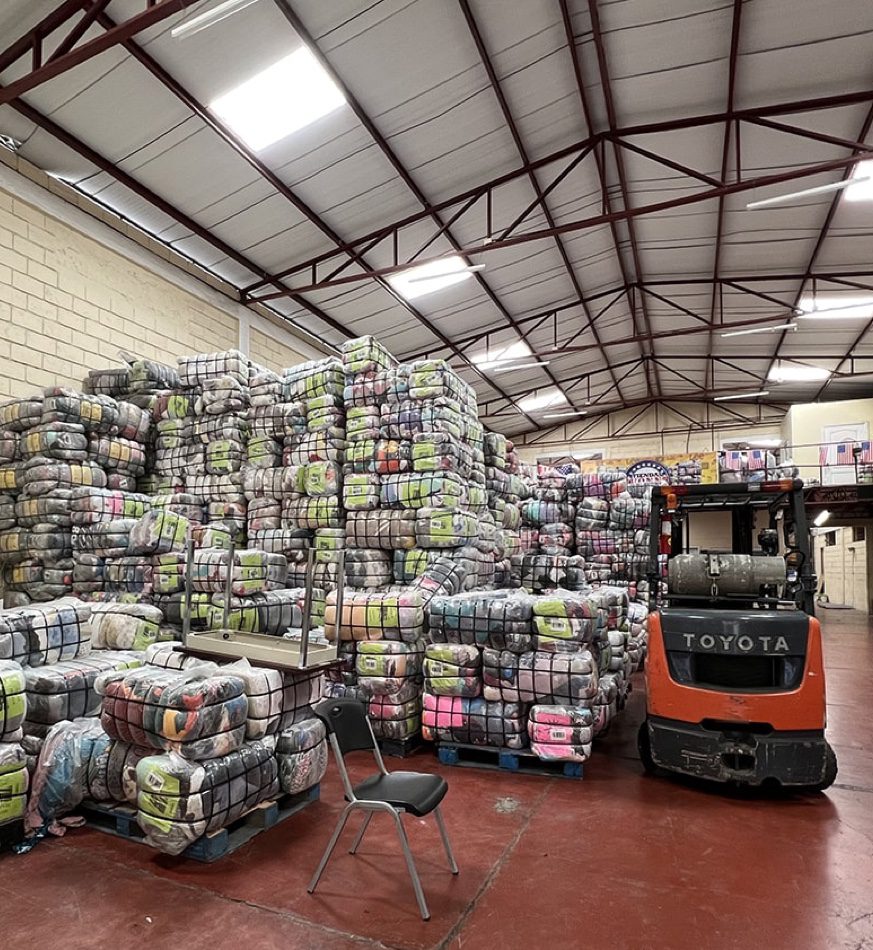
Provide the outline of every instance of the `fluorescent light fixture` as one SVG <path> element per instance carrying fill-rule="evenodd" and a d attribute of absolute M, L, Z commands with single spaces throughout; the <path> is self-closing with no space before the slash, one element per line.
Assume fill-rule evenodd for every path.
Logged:
<path fill-rule="evenodd" d="M 813 523 L 816 527 L 820 527 L 824 525 L 829 519 L 831 514 L 828 509 L 823 509 L 815 518 Z"/>
<path fill-rule="evenodd" d="M 830 379 L 832 372 L 821 367 L 812 366 L 783 364 L 773 367 L 768 376 L 769 380 L 775 382 L 811 382 L 822 381 Z"/>
<path fill-rule="evenodd" d="M 548 366 L 551 361 L 534 361 L 523 363 L 502 364 L 493 368 L 490 372 L 499 373 L 513 372 L 517 370 L 535 367 Z"/>
<path fill-rule="evenodd" d="M 459 255 L 421 265 L 388 277 L 389 282 L 395 290 L 402 294 L 406 300 L 411 300 L 469 279 L 474 272 Z"/>
<path fill-rule="evenodd" d="M 408 279 L 410 283 L 415 283 L 433 280 L 434 276 L 425 275 L 423 276 L 409 277 Z M 466 267 L 466 271 L 471 274 L 485 270 L 486 265 L 482 264 L 477 264 Z"/>
<path fill-rule="evenodd" d="M 301 47 L 212 102 L 208 107 L 254 150 L 261 150 L 330 113 L 345 103 L 343 95 L 307 48 Z"/>
<path fill-rule="evenodd" d="M 769 395 L 769 390 L 761 390 L 759 391 L 751 391 L 713 397 L 713 401 L 717 402 L 744 399 L 751 399 L 763 396 Z"/>
<path fill-rule="evenodd" d="M 567 397 L 558 388 L 550 388 L 532 394 L 519 401 L 518 405 L 521 410 L 525 412 L 530 412 L 555 407 L 568 403 Z"/>
<path fill-rule="evenodd" d="M 784 324 L 740 330 L 725 332 L 721 333 L 722 338 L 764 333 L 771 333 L 788 330 L 796 330 L 798 325 L 795 323 Z"/>
<path fill-rule="evenodd" d="M 587 410 L 570 410 L 568 411 L 553 413 L 547 413 L 543 415 L 543 419 L 558 418 L 562 418 L 575 417 L 587 415 Z"/>
<path fill-rule="evenodd" d="M 257 0 L 225 0 L 216 6 L 211 8 L 184 21 L 171 30 L 171 37 L 178 39 L 193 35 L 257 2 Z"/>
<path fill-rule="evenodd" d="M 472 356 L 471 361 L 485 372 L 494 367 L 513 360 L 532 358 L 534 354 L 527 343 L 523 339 L 515 342 L 499 346 Z"/>
<path fill-rule="evenodd" d="M 819 295 L 802 299 L 799 305 L 800 310 L 799 319 L 810 320 L 869 319 L 873 316 L 873 295 Z"/>
<path fill-rule="evenodd" d="M 849 181 L 849 185 L 844 194 L 845 201 L 868 201 L 873 200 L 873 160 L 866 160 L 857 163 L 854 167 L 852 175 Z"/>
<path fill-rule="evenodd" d="M 747 210 L 753 210 L 790 202 L 797 199 L 839 191 L 848 188 L 854 184 L 859 184 L 863 182 L 870 182 L 871 178 L 856 179 L 858 180 L 847 179 L 826 185 L 818 186 L 749 203 L 745 206 Z"/>

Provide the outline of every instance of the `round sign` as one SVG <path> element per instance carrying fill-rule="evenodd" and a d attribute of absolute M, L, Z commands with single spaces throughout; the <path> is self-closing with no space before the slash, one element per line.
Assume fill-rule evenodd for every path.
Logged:
<path fill-rule="evenodd" d="M 670 484 L 670 469 L 660 462 L 650 459 L 634 462 L 627 470 L 628 485 L 647 486 Z"/>

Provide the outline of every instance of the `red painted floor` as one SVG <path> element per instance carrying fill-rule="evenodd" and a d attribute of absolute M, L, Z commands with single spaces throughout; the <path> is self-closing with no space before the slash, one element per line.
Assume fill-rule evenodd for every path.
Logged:
<path fill-rule="evenodd" d="M 873 950 L 873 750 L 868 699 L 873 668 L 873 627 L 859 613 L 823 611 L 829 699 L 829 735 L 841 763 L 836 786 L 821 796 L 761 800 L 644 776 L 635 753 L 635 735 L 643 710 L 642 683 L 608 738 L 600 743 L 582 782 L 439 766 L 431 754 L 418 754 L 408 767 L 446 773 L 451 786 L 444 808 L 462 874 L 449 875 L 434 824 L 415 820 L 407 826 L 433 916 L 427 924 L 420 920 L 393 829 L 376 818 L 357 857 L 338 849 L 314 898 L 304 891 L 340 807 L 341 791 L 333 769 L 322 786 L 322 801 L 263 835 L 228 859 L 210 866 L 160 856 L 143 846 L 82 828 L 42 844 L 27 856 L 0 858 L 0 923 L 5 947 L 83 949 L 114 944 L 126 950 L 176 948 L 311 950 L 365 948 L 448 948 L 462 950 L 674 948 L 732 948 Z M 343 841 L 349 847 L 355 828 L 349 828 Z M 363 757 L 356 771 L 368 771 Z"/>

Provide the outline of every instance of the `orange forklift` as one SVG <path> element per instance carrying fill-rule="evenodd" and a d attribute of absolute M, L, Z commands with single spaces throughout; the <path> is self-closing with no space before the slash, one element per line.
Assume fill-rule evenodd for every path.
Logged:
<path fill-rule="evenodd" d="M 821 629 L 814 615 L 815 580 L 801 480 L 786 479 L 773 482 L 660 486 L 652 494 L 649 643 L 646 665 L 647 716 L 638 733 L 639 754 L 647 772 L 671 772 L 718 782 L 752 786 L 782 786 L 819 791 L 832 785 L 837 775 L 836 755 L 825 739 L 826 711 Z M 723 550 L 688 551 L 691 520 L 712 512 L 729 512 L 731 545 Z"/>

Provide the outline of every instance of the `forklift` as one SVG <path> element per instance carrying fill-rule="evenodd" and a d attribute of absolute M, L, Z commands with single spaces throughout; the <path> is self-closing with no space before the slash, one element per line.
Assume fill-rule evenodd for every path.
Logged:
<path fill-rule="evenodd" d="M 835 753 L 825 739 L 826 716 L 825 685 L 820 624 L 813 615 L 816 584 L 801 480 L 784 479 L 771 482 L 661 486 L 653 488 L 649 570 L 650 608 L 646 680 L 647 714 L 637 737 L 640 757 L 647 772 L 663 771 L 740 786 L 782 786 L 805 790 L 824 790 L 834 782 L 838 770 Z M 690 521 L 710 512 L 729 512 L 731 543 L 722 550 L 688 551 Z"/>

